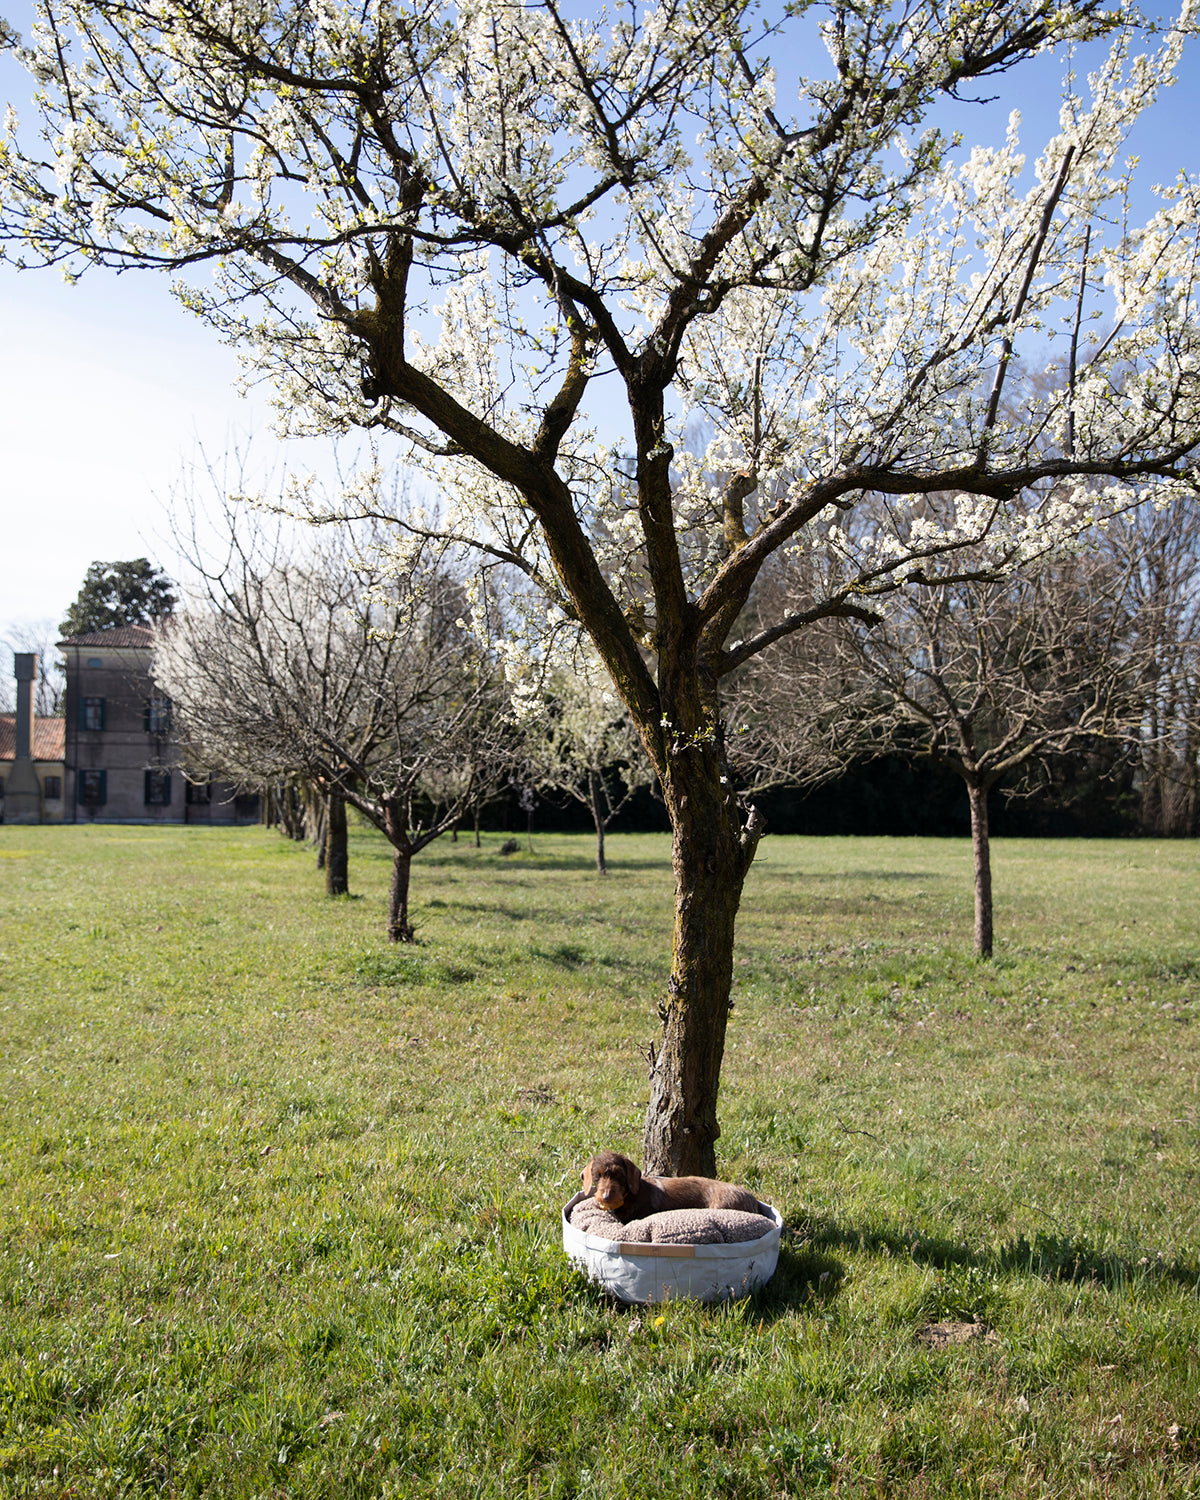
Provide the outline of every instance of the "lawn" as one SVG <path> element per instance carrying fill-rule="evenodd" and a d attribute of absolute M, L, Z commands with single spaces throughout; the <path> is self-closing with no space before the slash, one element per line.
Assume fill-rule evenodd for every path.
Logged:
<path fill-rule="evenodd" d="M 1200 850 L 1186 842 L 997 842 L 997 958 L 971 957 L 970 849 L 963 841 L 766 838 L 747 884 L 722 1097 L 721 1171 L 780 1207 L 788 1227 L 775 1279 L 734 1306 L 614 1307 L 564 1262 L 557 1219 L 588 1154 L 605 1146 L 637 1152 L 672 906 L 668 842 L 661 836 L 611 837 L 609 877 L 597 877 L 588 838 L 534 835 L 533 851 L 500 858 L 498 836 L 434 845 L 413 866 L 418 947 L 390 948 L 382 939 L 387 859 L 377 838 L 354 835 L 350 900 L 325 901 L 310 851 L 262 830 L 0 827 L 0 1495 L 639 1497 L 836 1495 L 1200 1496 Z M 935 1323 L 955 1324 L 962 1343 L 936 1342 Z"/>

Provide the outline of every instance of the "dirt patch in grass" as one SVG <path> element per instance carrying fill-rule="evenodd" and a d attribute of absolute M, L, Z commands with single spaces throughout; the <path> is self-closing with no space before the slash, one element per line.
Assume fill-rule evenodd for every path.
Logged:
<path fill-rule="evenodd" d="M 992 1345 L 999 1342 L 997 1333 L 982 1322 L 953 1320 L 927 1324 L 917 1330 L 915 1337 L 917 1342 L 935 1350 L 958 1346 L 981 1340 Z"/>

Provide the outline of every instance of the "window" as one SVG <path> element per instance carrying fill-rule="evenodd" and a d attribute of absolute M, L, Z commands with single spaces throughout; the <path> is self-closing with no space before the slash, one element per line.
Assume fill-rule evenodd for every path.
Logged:
<path fill-rule="evenodd" d="M 78 800 L 81 805 L 96 807 L 104 804 L 106 800 L 106 770 L 86 769 L 78 772 Z"/>
<path fill-rule="evenodd" d="M 83 731 L 102 731 L 105 726 L 105 714 L 106 700 L 102 697 L 85 697 L 80 700 L 79 715 L 79 728 Z"/>
<path fill-rule="evenodd" d="M 168 806 L 171 799 L 171 778 L 169 772 L 159 769 L 147 769 L 145 773 L 144 802 L 151 806 Z"/>
<path fill-rule="evenodd" d="M 87 659 L 86 664 L 88 668 L 99 668 L 103 666 L 103 659 L 98 657 L 91 657 Z"/>
<path fill-rule="evenodd" d="M 164 696 L 147 699 L 144 715 L 144 727 L 146 733 L 160 735 L 169 733 L 171 728 L 171 699 Z"/>
<path fill-rule="evenodd" d="M 211 801 L 211 780 L 197 781 L 187 780 L 185 788 L 185 799 L 188 805 L 208 805 Z"/>
<path fill-rule="evenodd" d="M 47 800 L 59 800 L 62 795 L 62 788 L 61 777 L 54 775 L 49 775 L 43 778 L 43 797 Z"/>

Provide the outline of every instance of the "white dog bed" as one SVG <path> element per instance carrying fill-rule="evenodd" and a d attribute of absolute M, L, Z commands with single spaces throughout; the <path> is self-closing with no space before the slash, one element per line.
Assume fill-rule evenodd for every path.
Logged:
<path fill-rule="evenodd" d="M 562 1214 L 563 1251 L 595 1281 L 623 1303 L 650 1303 L 679 1298 L 713 1301 L 740 1297 L 765 1284 L 776 1270 L 783 1221 L 777 1210 L 766 1205 L 762 1215 L 725 1210 L 671 1210 L 623 1225 L 580 1192 L 565 1207 Z M 587 1203 L 579 1224 L 571 1221 L 576 1206 Z"/>

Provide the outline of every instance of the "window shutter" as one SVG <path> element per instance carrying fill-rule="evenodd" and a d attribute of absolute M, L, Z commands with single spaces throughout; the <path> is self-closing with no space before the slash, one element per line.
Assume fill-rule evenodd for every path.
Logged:
<path fill-rule="evenodd" d="M 144 733 L 164 736 L 171 731 L 171 699 L 165 696 L 158 696 L 144 701 L 143 723 Z"/>
<path fill-rule="evenodd" d="M 76 801 L 83 806 L 95 807 L 105 804 L 107 796 L 107 771 L 102 769 L 84 768 L 78 772 L 76 787 Z"/>
<path fill-rule="evenodd" d="M 144 804 L 151 806 L 169 806 L 171 797 L 171 779 L 170 774 L 159 769 L 147 769 L 144 773 Z"/>
<path fill-rule="evenodd" d="M 84 697 L 79 700 L 78 726 L 81 731 L 101 730 L 105 729 L 106 711 L 106 699 L 101 697 Z M 89 724 L 89 715 L 94 716 L 95 724 Z"/>

